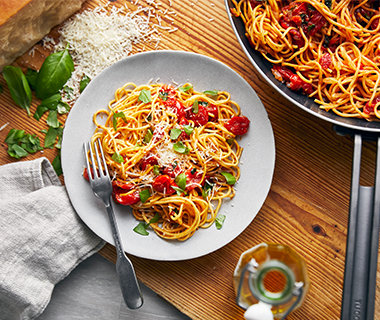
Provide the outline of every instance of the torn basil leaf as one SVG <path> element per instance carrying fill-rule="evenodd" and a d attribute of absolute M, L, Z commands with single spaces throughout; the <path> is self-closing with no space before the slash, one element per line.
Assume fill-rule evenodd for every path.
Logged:
<path fill-rule="evenodd" d="M 150 191 L 148 190 L 150 189 L 145 189 L 141 191 L 140 190 L 139 195 L 140 199 L 142 203 L 145 203 L 147 200 L 151 195 Z"/>
<path fill-rule="evenodd" d="M 53 111 L 50 111 L 46 121 L 49 126 L 54 128 L 58 128 L 60 125 L 59 121 L 58 120 L 58 114 L 57 110 Z"/>
<path fill-rule="evenodd" d="M 236 179 L 231 173 L 225 172 L 221 172 L 221 173 L 226 179 L 227 184 L 232 185 L 234 185 L 236 183 Z"/>
<path fill-rule="evenodd" d="M 186 92 L 192 88 L 192 87 L 193 86 L 189 85 L 185 87 L 183 87 L 183 86 L 179 88 L 179 91 L 184 92 Z"/>
<path fill-rule="evenodd" d="M 87 75 L 83 75 L 82 79 L 80 81 L 80 93 L 82 93 L 85 88 L 86 88 L 90 81 L 90 79 Z"/>
<path fill-rule="evenodd" d="M 189 148 L 180 141 L 176 142 L 178 143 L 173 144 L 173 147 L 174 151 L 175 151 L 182 154 L 188 154 L 189 152 Z"/>
<path fill-rule="evenodd" d="M 193 132 L 194 128 L 190 125 L 183 125 L 184 130 L 187 135 L 189 135 Z"/>
<path fill-rule="evenodd" d="M 218 230 L 222 228 L 224 222 L 226 217 L 225 215 L 220 214 L 216 217 L 215 222 L 216 227 Z"/>
<path fill-rule="evenodd" d="M 149 90 L 143 89 L 142 89 L 139 95 L 138 101 L 140 101 L 144 103 L 148 103 L 151 102 L 151 92 Z"/>
<path fill-rule="evenodd" d="M 153 168 L 153 173 L 156 175 L 160 175 L 160 170 L 158 165 L 154 165 Z"/>
<path fill-rule="evenodd" d="M 170 134 L 170 138 L 173 140 L 175 140 L 181 135 L 182 131 L 182 130 L 177 128 L 173 128 L 172 130 L 171 128 Z"/>
<path fill-rule="evenodd" d="M 124 162 L 124 158 L 120 155 L 118 151 L 116 151 L 112 156 L 111 158 L 116 162 L 120 164 Z"/>
<path fill-rule="evenodd" d="M 61 158 L 60 154 L 58 155 L 53 159 L 52 164 L 53 167 L 58 176 L 62 175 L 63 174 L 61 164 Z"/>
<path fill-rule="evenodd" d="M 22 68 L 10 66 L 5 66 L 2 71 L 4 78 L 6 81 L 12 98 L 17 105 L 26 110 L 30 117 L 30 107 L 32 99 L 32 95 L 30 87 L 26 78 L 21 69 Z"/>
<path fill-rule="evenodd" d="M 195 100 L 192 106 L 192 111 L 195 115 L 196 114 L 199 112 L 199 105 L 198 100 Z"/>
<path fill-rule="evenodd" d="M 127 120 L 125 114 L 123 112 L 119 112 L 115 113 L 116 112 L 112 111 L 113 113 L 113 127 L 116 132 L 117 130 L 117 118 L 122 118 L 125 123 L 127 123 Z"/>
<path fill-rule="evenodd" d="M 141 235 L 147 236 L 148 234 L 149 236 L 149 232 L 147 232 L 146 227 L 147 229 L 147 225 L 145 223 L 141 222 L 132 230 L 135 232 Z"/>
<path fill-rule="evenodd" d="M 217 96 L 219 91 L 217 90 L 207 90 L 203 92 L 204 94 L 212 97 L 216 97 Z"/>
<path fill-rule="evenodd" d="M 51 148 L 53 147 L 56 140 L 56 139 L 58 132 L 57 128 L 51 127 L 51 125 L 46 133 L 44 144 L 44 148 Z"/>
<path fill-rule="evenodd" d="M 38 73 L 37 71 L 28 67 L 27 71 L 25 75 L 26 78 L 29 84 L 31 89 L 35 90 L 36 86 L 37 77 Z"/>
<path fill-rule="evenodd" d="M 151 129 L 148 129 L 146 135 L 144 137 L 144 141 L 147 145 L 150 142 L 153 136 L 153 133 Z"/>
<path fill-rule="evenodd" d="M 186 174 L 184 173 L 179 174 L 175 179 L 175 182 L 178 186 L 180 189 L 185 190 L 186 188 Z"/>

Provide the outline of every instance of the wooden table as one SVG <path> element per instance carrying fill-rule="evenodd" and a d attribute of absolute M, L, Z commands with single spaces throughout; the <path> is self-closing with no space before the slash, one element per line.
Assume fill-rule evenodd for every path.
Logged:
<path fill-rule="evenodd" d="M 288 102 L 266 83 L 246 57 L 239 45 L 230 25 L 223 0 L 196 0 L 192 1 L 162 0 L 160 6 L 162 10 L 168 9 L 177 12 L 174 21 L 163 18 L 163 24 L 179 28 L 174 32 L 163 32 L 159 48 L 196 52 L 219 60 L 237 71 L 256 91 L 265 106 L 272 124 L 276 143 L 276 162 L 272 187 L 262 208 L 254 220 L 244 232 L 226 246 L 209 255 L 188 261 L 172 262 L 153 261 L 131 256 L 139 279 L 180 310 L 194 319 L 243 319 L 243 311 L 235 304 L 235 294 L 232 282 L 232 274 L 241 253 L 251 247 L 262 242 L 284 243 L 294 248 L 307 262 L 311 288 L 303 306 L 292 314 L 287 319 L 322 320 L 339 319 L 343 283 L 351 172 L 353 142 L 351 138 L 337 135 L 331 128 L 331 124 L 307 113 Z M 9 123 L 0 133 L 0 165 L 16 161 L 7 155 L 7 145 L 3 142 L 10 128 L 24 129 L 29 133 L 35 133 L 43 141 L 44 135 L 38 131 L 47 128 L 43 121 L 37 122 L 14 104 L 6 87 L 4 79 L 0 78 L 5 90 L 0 96 L 0 126 Z M 363 151 L 361 184 L 373 186 L 375 153 L 376 147 L 374 143 L 365 143 Z M 38 53 L 33 60 L 26 54 L 13 64 L 20 66 L 38 68 L 47 52 L 38 45 Z M 43 154 L 38 153 L 22 160 L 26 160 L 44 156 L 51 160 L 57 155 L 57 149 L 46 149 Z M 115 263 L 116 257 L 114 246 L 106 245 L 100 253 Z M 83 8 L 95 7 L 100 0 L 88 0 Z M 129 1 L 118 0 L 111 3 L 117 5 L 126 3 L 132 9 L 137 8 Z M 377 298 L 375 319 L 380 319 L 380 302 Z M 34 98 L 31 109 L 33 113 L 38 104 L 38 100 Z M 152 46 L 144 45 L 144 50 L 155 50 Z M 135 48 L 143 49 L 142 44 Z"/>

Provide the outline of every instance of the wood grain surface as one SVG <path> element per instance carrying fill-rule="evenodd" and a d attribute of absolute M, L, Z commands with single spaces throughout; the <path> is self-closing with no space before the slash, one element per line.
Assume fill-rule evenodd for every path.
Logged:
<path fill-rule="evenodd" d="M 223 0 L 170 0 L 161 0 L 158 9 L 175 11 L 174 21 L 163 17 L 163 25 L 179 28 L 174 32 L 162 31 L 162 39 L 158 48 L 196 52 L 217 59 L 235 70 L 254 88 L 265 106 L 272 124 L 276 143 L 276 162 L 272 186 L 264 205 L 252 223 L 233 241 L 217 251 L 206 256 L 191 260 L 176 262 L 158 262 L 130 256 L 140 280 L 180 310 L 194 319 L 243 319 L 243 311 L 236 305 L 232 277 L 233 271 L 242 252 L 262 242 L 284 243 L 290 246 L 306 259 L 311 284 L 311 288 L 303 306 L 289 316 L 288 320 L 339 319 L 343 283 L 349 203 L 353 142 L 351 138 L 337 135 L 331 128 L 331 124 L 309 114 L 288 102 L 266 83 L 250 63 L 238 43 L 229 22 Z M 12 101 L 4 80 L 0 77 L 4 89 L 0 97 L 0 127 L 9 123 L 0 133 L 0 165 L 16 161 L 7 155 L 7 145 L 3 142 L 10 128 L 25 129 L 27 133 L 37 134 L 43 142 L 44 135 L 39 131 L 46 128 L 44 121 L 38 122 L 31 118 Z M 363 150 L 361 184 L 373 186 L 376 144 L 365 142 Z M 37 53 L 33 59 L 27 53 L 13 64 L 24 68 L 28 66 L 38 69 L 48 52 L 37 44 Z M 111 3 L 116 6 L 125 5 L 134 10 L 140 5 L 149 6 L 145 0 L 134 5 L 132 1 L 117 0 Z M 116 257 L 114 246 L 106 245 L 100 253 L 115 263 Z M 47 149 L 42 153 L 32 155 L 24 160 L 45 156 L 51 160 L 57 155 L 57 149 Z M 147 51 L 156 49 L 152 44 L 139 44 L 133 49 L 134 54 L 138 49 Z M 82 8 L 92 8 L 107 1 L 87 0 Z M 380 304 L 378 296 L 376 302 L 375 319 L 380 319 Z M 38 99 L 33 99 L 32 114 L 39 103 Z M 56 29 L 50 33 L 56 36 Z"/>

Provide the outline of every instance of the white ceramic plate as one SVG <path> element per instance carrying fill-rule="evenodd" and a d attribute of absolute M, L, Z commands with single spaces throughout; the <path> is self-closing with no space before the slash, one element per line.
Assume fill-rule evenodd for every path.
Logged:
<path fill-rule="evenodd" d="M 130 254 L 144 258 L 168 261 L 191 259 L 208 254 L 226 245 L 240 234 L 252 221 L 264 203 L 271 185 L 275 161 L 275 146 L 272 128 L 265 109 L 256 93 L 246 81 L 229 67 L 213 59 L 199 54 L 177 51 L 153 51 L 130 56 L 108 68 L 91 81 L 70 112 L 65 125 L 62 144 L 62 166 L 66 187 L 71 201 L 77 213 L 90 229 L 109 243 L 114 244 L 108 219 L 103 203 L 94 196 L 88 182 L 82 177 L 85 161 L 83 150 L 83 143 L 89 141 L 95 129 L 92 118 L 95 111 L 102 108 L 107 108 L 108 103 L 113 97 L 115 90 L 128 82 L 133 82 L 138 85 L 145 84 L 152 79 L 161 83 L 180 83 L 191 82 L 196 90 L 224 90 L 230 92 L 233 100 L 241 106 L 243 114 L 251 120 L 249 131 L 241 138 L 241 144 L 244 148 L 241 160 L 241 178 L 235 186 L 237 190 L 235 198 L 223 204 L 220 213 L 227 215 L 223 227 L 218 231 L 214 225 L 207 229 L 200 229 L 188 240 L 181 242 L 161 239 L 151 229 L 149 236 L 142 236 L 132 230 L 139 222 L 133 217 L 130 207 L 113 205 L 116 215 L 125 251 Z"/>

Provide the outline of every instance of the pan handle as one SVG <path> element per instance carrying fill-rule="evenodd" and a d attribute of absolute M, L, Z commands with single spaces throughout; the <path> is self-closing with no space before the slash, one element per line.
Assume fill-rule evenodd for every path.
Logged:
<path fill-rule="evenodd" d="M 378 147 L 377 152 L 375 182 L 375 187 L 365 187 L 360 185 L 360 171 L 362 143 L 364 137 L 360 131 L 350 131 L 354 138 L 354 145 L 351 186 L 351 193 L 347 236 L 345 269 L 342 302 L 341 313 L 341 320 L 373 320 L 374 316 L 376 285 L 377 266 L 380 214 L 380 147 L 380 136 L 370 136 L 371 140 L 376 139 Z M 339 127 L 333 127 L 338 134 L 347 134 L 347 129 Z"/>

